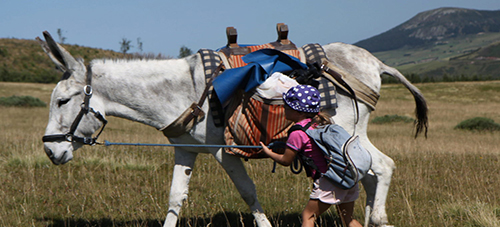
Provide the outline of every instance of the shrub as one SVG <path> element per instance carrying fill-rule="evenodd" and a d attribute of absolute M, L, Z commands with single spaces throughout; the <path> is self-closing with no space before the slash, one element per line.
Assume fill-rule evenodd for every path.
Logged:
<path fill-rule="evenodd" d="M 5 57 L 9 56 L 9 54 L 7 50 L 7 49 L 2 47 L 1 49 L 0 47 L 0 57 Z"/>
<path fill-rule="evenodd" d="M 453 128 L 455 129 L 459 129 L 477 131 L 500 131 L 500 124 L 494 122 L 494 120 L 488 118 L 480 117 L 476 117 L 474 118 L 468 119 L 461 122 Z"/>
<path fill-rule="evenodd" d="M 37 98 L 30 96 L 12 96 L 10 97 L 0 97 L 0 106 L 13 106 L 32 107 L 45 107 L 46 103 Z"/>
<path fill-rule="evenodd" d="M 374 118 L 370 123 L 379 124 L 391 123 L 400 122 L 408 123 L 416 121 L 412 118 L 411 117 L 395 115 L 384 115 L 386 116 L 378 117 Z"/>

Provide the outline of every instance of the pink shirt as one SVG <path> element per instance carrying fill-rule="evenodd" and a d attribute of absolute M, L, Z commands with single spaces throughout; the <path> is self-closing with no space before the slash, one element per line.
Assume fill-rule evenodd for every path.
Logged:
<path fill-rule="evenodd" d="M 293 150 L 299 152 L 303 152 L 306 157 L 311 157 L 318 168 L 322 173 L 326 172 L 328 168 L 323 154 L 319 147 L 312 141 L 306 133 L 301 130 L 297 130 L 290 133 L 287 142 L 287 146 Z M 295 124 L 301 125 L 302 127 L 311 122 L 310 118 L 301 121 Z M 317 171 L 306 166 L 314 176 Z M 315 125 L 311 125 L 310 129 L 314 128 Z"/>

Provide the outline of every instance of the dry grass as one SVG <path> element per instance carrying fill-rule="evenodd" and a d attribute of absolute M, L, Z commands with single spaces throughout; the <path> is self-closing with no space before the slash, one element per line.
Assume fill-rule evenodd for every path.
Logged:
<path fill-rule="evenodd" d="M 0 179 L 2 183 L 0 187 L 0 226 L 160 226 L 166 214 L 171 176 L 174 159 L 172 149 L 153 147 L 86 147 L 76 151 L 74 160 L 63 166 L 53 166 L 44 153 L 41 140 L 48 117 L 48 108 L 0 107 Z M 394 159 L 398 167 L 393 178 L 387 205 L 390 223 L 399 226 L 499 226 L 500 207 L 499 168 L 500 149 L 498 145 L 499 132 L 491 133 L 478 133 L 453 130 L 454 126 L 463 120 L 474 117 L 488 117 L 500 123 L 500 82 L 479 82 L 475 83 L 454 83 L 418 84 L 429 102 L 430 112 L 430 126 L 428 138 L 413 139 L 411 124 L 401 123 L 369 126 L 370 138 L 376 146 Z M 202 154 L 198 156 L 190 186 L 190 196 L 183 209 L 179 226 L 253 226 L 253 221 L 248 209 L 224 171 L 211 156 Z M 260 201 L 274 226 L 300 226 L 298 217 L 307 199 L 311 182 L 302 175 L 294 175 L 286 168 L 278 167 L 275 174 L 270 173 L 273 163 L 269 160 L 252 160 L 245 163 L 250 176 L 256 183 Z M 166 139 L 154 129 L 113 117 L 101 138 L 115 142 L 166 143 Z M 372 117 L 397 114 L 403 116 L 412 116 L 414 106 L 411 96 L 405 88 L 395 85 L 383 86 L 380 102 Z M 53 85 L 33 84 L 0 83 L 0 96 L 31 95 L 48 103 Z M 321 226 L 335 226 L 338 222 L 332 210 L 321 219 Z M 356 205 L 356 217 L 362 220 L 363 212 L 362 198 Z"/>

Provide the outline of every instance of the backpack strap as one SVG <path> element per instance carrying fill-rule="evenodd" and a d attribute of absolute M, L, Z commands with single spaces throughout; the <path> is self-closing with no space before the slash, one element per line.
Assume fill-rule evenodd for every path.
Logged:
<path fill-rule="evenodd" d="M 295 161 L 298 160 L 304 165 L 305 165 L 317 171 L 313 177 L 311 171 L 306 168 L 306 172 L 308 176 L 312 176 L 315 180 L 321 177 L 321 172 L 315 163 L 313 159 L 304 155 L 303 152 L 298 152 Z M 310 122 L 304 126 L 297 125 L 297 124 L 292 126 L 288 131 L 288 135 L 289 135 L 294 131 L 300 130 L 307 134 L 306 132 L 308 128 L 312 125 L 312 122 Z M 300 173 L 300 171 L 294 171 L 293 167 L 291 167 L 292 172 L 296 174 Z M 311 140 L 313 143 L 312 139 L 311 137 Z M 308 136 L 310 139 L 309 135 Z"/>
<path fill-rule="evenodd" d="M 290 136 L 290 134 L 294 131 L 300 130 L 304 132 L 306 132 L 308 128 L 312 125 L 312 122 L 309 122 L 309 123 L 304 126 L 303 126 L 296 124 L 291 127 L 288 131 L 288 136 Z"/>

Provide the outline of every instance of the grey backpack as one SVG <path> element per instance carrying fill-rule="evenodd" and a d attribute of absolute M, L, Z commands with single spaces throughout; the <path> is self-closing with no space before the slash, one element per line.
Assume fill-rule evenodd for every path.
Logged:
<path fill-rule="evenodd" d="M 323 152 L 328 166 L 327 172 L 321 175 L 332 181 L 334 184 L 343 189 L 349 189 L 355 186 L 357 182 L 363 178 L 368 172 L 370 170 L 372 161 L 370 153 L 360 145 L 359 136 L 352 136 L 344 129 L 340 126 L 335 124 L 330 124 L 313 129 L 309 129 L 310 123 L 304 127 L 297 125 L 293 126 L 289 131 L 289 133 L 296 130 L 302 130 L 314 141 Z M 303 164 L 317 170 L 317 174 L 320 172 L 317 167 L 311 159 L 303 155 L 299 151 L 299 157 Z"/>

